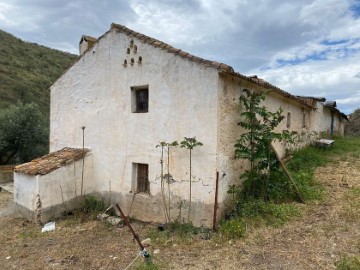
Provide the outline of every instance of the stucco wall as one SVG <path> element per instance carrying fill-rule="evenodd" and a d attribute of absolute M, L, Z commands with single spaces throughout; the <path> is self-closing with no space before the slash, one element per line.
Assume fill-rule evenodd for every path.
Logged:
<path fill-rule="evenodd" d="M 46 175 L 38 175 L 32 176 L 19 173 L 14 173 L 14 201 L 18 206 L 23 216 L 25 216 L 32 220 L 35 220 L 35 214 L 37 198 L 38 194 L 42 203 L 41 212 L 41 221 L 45 222 L 51 218 L 60 216 L 64 212 L 74 209 L 78 202 L 75 198 L 80 198 L 81 193 L 82 171 L 82 159 L 73 163 L 58 169 Z M 87 155 L 85 158 L 84 167 L 83 194 L 94 193 L 92 171 L 93 164 L 91 155 Z"/>
<path fill-rule="evenodd" d="M 160 149 L 154 147 L 161 141 L 181 140 L 185 137 L 195 137 L 205 145 L 197 148 L 193 152 L 193 201 L 206 207 L 214 201 L 214 184 L 216 175 L 217 115 L 217 94 L 218 80 L 217 71 L 212 68 L 201 65 L 141 42 L 134 38 L 134 43 L 137 47 L 137 54 L 133 49 L 127 54 L 131 38 L 112 30 L 107 34 L 55 83 L 51 88 L 51 113 L 50 150 L 54 151 L 66 146 L 82 146 L 82 133 L 81 126 L 85 126 L 85 147 L 91 148 L 93 156 L 94 190 L 107 195 L 112 194 L 112 199 L 121 203 L 127 212 L 131 210 L 130 214 L 143 220 L 163 221 L 163 210 L 159 204 L 160 184 Z M 185 200 L 182 211 L 186 211 L 189 186 L 188 150 L 178 148 L 171 152 L 170 173 L 176 181 L 171 184 L 172 204 L 172 215 L 175 219 L 179 213 L 179 200 Z M 143 194 L 136 195 L 133 203 L 132 182 L 132 173 L 133 163 L 149 163 L 150 196 Z M 131 113 L 131 86 L 149 85 L 149 113 Z M 196 225 L 211 224 L 212 214 L 193 207 L 192 219 Z M 135 64 L 130 65 L 132 57 Z M 143 60 L 138 63 L 139 55 Z M 125 67 L 124 60 L 128 63 Z"/>
<path fill-rule="evenodd" d="M 220 176 L 219 180 L 219 202 L 221 207 L 225 208 L 225 203 L 230 185 L 237 185 L 241 184 L 240 175 L 248 168 L 249 164 L 243 160 L 238 160 L 234 158 L 235 152 L 234 144 L 244 130 L 244 129 L 237 124 L 241 121 L 240 114 L 244 109 L 240 103 L 239 98 L 242 93 L 243 89 L 258 91 L 265 90 L 259 86 L 248 81 L 226 75 L 221 75 L 219 85 L 219 106 L 218 123 L 219 127 L 218 132 L 218 163 Z M 296 147 L 300 147 L 308 143 L 309 135 L 308 135 L 311 130 L 311 119 L 312 109 L 274 93 L 269 93 L 263 103 L 267 107 L 269 111 L 276 112 L 281 106 L 285 118 L 275 130 L 279 132 L 284 130 L 295 131 L 299 134 L 299 141 Z M 275 148 L 282 158 L 285 154 L 287 148 L 294 147 L 280 142 L 274 144 Z M 291 115 L 290 127 L 288 129 L 286 116 L 289 112 Z M 303 113 L 306 117 L 305 122 L 305 127 L 303 121 Z"/>
<path fill-rule="evenodd" d="M 313 130 L 319 133 L 323 133 L 327 136 L 330 136 L 331 130 L 331 123 L 332 113 L 330 109 L 330 108 L 323 106 L 325 105 L 321 102 L 317 102 L 316 105 L 316 109 L 313 114 L 314 114 L 313 121 L 314 121 L 314 125 L 312 126 Z M 339 113 L 335 112 L 333 112 L 333 129 L 334 135 L 339 135 L 343 136 L 344 135 L 344 131 L 345 121 Z"/>

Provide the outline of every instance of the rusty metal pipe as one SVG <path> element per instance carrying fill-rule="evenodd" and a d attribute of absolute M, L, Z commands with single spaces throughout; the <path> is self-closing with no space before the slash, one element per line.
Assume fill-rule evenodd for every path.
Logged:
<path fill-rule="evenodd" d="M 141 252 L 142 252 L 144 257 L 149 257 L 149 255 L 142 244 L 138 236 L 133 229 L 130 224 L 130 223 L 125 216 L 118 204 L 116 202 L 115 206 L 116 208 L 119 212 L 121 217 L 124 221 L 133 235 L 140 248 Z"/>
<path fill-rule="evenodd" d="M 213 231 L 216 231 L 217 213 L 218 201 L 218 188 L 219 176 L 219 172 L 216 172 L 216 177 L 215 194 L 214 210 L 213 223 Z"/>

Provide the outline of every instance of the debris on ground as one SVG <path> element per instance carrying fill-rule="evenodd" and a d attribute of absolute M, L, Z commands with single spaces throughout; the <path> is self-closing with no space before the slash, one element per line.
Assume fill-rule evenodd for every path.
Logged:
<path fill-rule="evenodd" d="M 45 232 L 54 231 L 56 227 L 55 222 L 48 222 L 50 223 L 46 223 L 42 229 L 41 231 L 42 233 Z"/>

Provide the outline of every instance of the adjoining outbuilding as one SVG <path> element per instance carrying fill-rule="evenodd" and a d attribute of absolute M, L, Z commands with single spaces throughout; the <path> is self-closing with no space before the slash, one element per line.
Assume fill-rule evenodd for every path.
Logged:
<path fill-rule="evenodd" d="M 42 157 L 21 165 L 15 167 L 14 199 L 21 214 L 29 219 L 40 223 L 59 216 L 76 207 L 81 194 L 92 193 L 94 189 L 92 181 L 91 168 L 92 164 L 91 153 L 89 149 L 80 149 L 67 147 Z M 86 184 L 82 181 L 86 178 Z M 85 166 L 88 170 L 83 170 Z"/>

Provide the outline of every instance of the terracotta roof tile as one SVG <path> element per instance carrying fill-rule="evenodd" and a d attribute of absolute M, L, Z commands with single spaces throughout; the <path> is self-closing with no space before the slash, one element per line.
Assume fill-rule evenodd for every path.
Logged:
<path fill-rule="evenodd" d="M 119 24 L 112 23 L 111 28 L 131 36 L 136 37 L 143 42 L 151 45 L 155 47 L 160 47 L 166 50 L 170 53 L 179 54 L 181 57 L 189 59 L 191 61 L 199 63 L 209 67 L 214 67 L 220 70 L 234 71 L 232 67 L 228 65 L 219 63 L 217 61 L 213 66 L 212 61 L 211 61 L 197 57 L 195 57 L 191 54 L 180 50 L 173 47 L 172 46 L 161 41 L 144 35 L 139 36 L 140 33 L 139 33 Z"/>
<path fill-rule="evenodd" d="M 227 74 L 233 76 L 249 81 L 272 91 L 280 95 L 298 102 L 306 106 L 313 108 L 312 104 L 308 100 L 291 94 L 275 86 L 264 80 L 259 78 L 255 75 L 256 76 L 246 76 L 236 72 L 222 72 L 223 74 Z"/>
<path fill-rule="evenodd" d="M 30 175 L 44 175 L 49 173 L 57 169 L 70 164 L 84 157 L 91 149 L 86 149 L 66 147 L 62 149 L 39 158 L 33 160 L 27 163 L 22 164 L 15 167 L 15 172 Z"/>
<path fill-rule="evenodd" d="M 187 59 L 190 61 L 198 63 L 203 65 L 207 67 L 212 67 L 218 69 L 220 73 L 228 74 L 237 77 L 244 79 L 264 87 L 273 91 L 284 97 L 294 100 L 302 104 L 307 106 L 312 107 L 309 101 L 305 99 L 291 94 L 265 81 L 254 76 L 246 76 L 234 71 L 232 67 L 228 65 L 214 61 L 204 59 L 185 52 L 161 41 L 132 30 L 126 27 L 119 24 L 112 23 L 110 30 L 105 33 L 95 41 L 98 42 L 108 33 L 113 29 L 119 32 L 124 33 L 127 35 L 138 38 L 140 41 L 155 47 L 160 47 L 168 52 L 179 56 Z"/>

